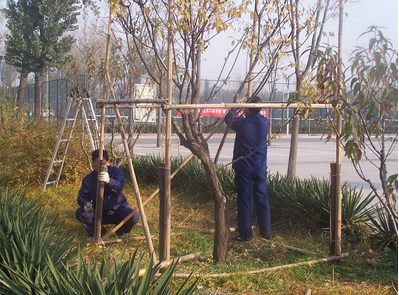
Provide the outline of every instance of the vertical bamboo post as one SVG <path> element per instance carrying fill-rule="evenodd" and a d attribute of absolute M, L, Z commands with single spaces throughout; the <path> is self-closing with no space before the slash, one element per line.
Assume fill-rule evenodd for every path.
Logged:
<path fill-rule="evenodd" d="M 101 242 L 102 215 L 103 207 L 104 185 L 104 183 L 97 180 L 97 193 L 96 197 L 95 220 L 95 233 L 94 235 L 96 244 Z M 99 149 L 99 158 L 98 165 L 97 169 L 98 173 L 101 172 L 106 171 L 105 163 L 103 159 L 104 141 L 104 136 L 105 114 L 105 107 L 103 106 L 101 110 L 100 138 Z"/>
<path fill-rule="evenodd" d="M 169 244 L 165 242 L 170 239 L 166 239 L 170 234 L 167 217 L 171 215 L 169 214 L 170 210 L 170 203 L 165 197 L 165 183 L 166 181 L 165 164 L 161 162 L 159 169 L 159 191 L 160 201 L 159 206 L 160 204 L 159 215 L 159 256 L 161 261 L 169 260 L 169 248 Z"/>
<path fill-rule="evenodd" d="M 335 229 L 336 223 L 335 224 L 336 218 L 336 167 L 336 163 L 330 163 L 331 182 L 330 187 L 330 255 L 334 255 L 335 251 L 335 247 L 336 227 Z"/>
<path fill-rule="evenodd" d="M 95 215 L 95 231 L 94 235 L 96 244 L 101 242 L 102 215 L 103 207 L 104 186 L 104 182 L 97 181 L 97 185 Z M 105 114 L 105 109 L 103 106 L 101 113 L 100 137 L 98 165 L 97 170 L 98 173 L 107 171 L 104 159 L 103 160 L 104 140 L 104 136 Z"/>
<path fill-rule="evenodd" d="M 340 137 L 342 130 L 341 114 L 337 111 L 336 114 L 336 123 L 337 127 L 336 134 L 336 176 L 337 174 L 336 183 L 336 206 L 335 210 L 336 214 L 335 227 L 336 230 L 334 239 L 335 241 L 335 248 L 334 255 L 340 255 L 342 250 L 341 247 L 341 236 L 342 214 L 342 190 L 341 186 L 342 170 L 342 154 L 340 144 Z M 343 79 L 342 72 L 342 40 L 343 18 L 343 12 L 344 4 L 345 0 L 340 0 L 339 15 L 338 45 L 338 66 L 337 73 L 338 79 L 337 88 L 337 99 L 339 100 L 341 96 Z"/>
<path fill-rule="evenodd" d="M 164 245 L 164 260 L 170 260 L 170 239 L 171 217 L 171 157 L 171 124 L 172 112 L 171 108 L 166 109 L 166 124 L 165 153 L 165 157 L 164 180 L 164 197 L 165 211 L 164 222 L 165 226 Z"/>
<path fill-rule="evenodd" d="M 173 67 L 172 60 L 173 56 L 172 45 L 173 38 L 172 25 L 172 16 L 173 0 L 168 0 L 168 27 L 167 48 L 168 52 L 167 57 L 167 94 L 164 106 L 164 110 L 166 118 L 165 123 L 165 181 L 164 187 L 165 197 L 165 202 L 170 204 L 171 188 L 171 180 L 170 176 L 171 166 L 171 133 L 172 111 L 170 105 L 172 101 L 172 81 Z M 165 225 L 166 229 L 164 245 L 165 245 L 165 251 L 164 255 L 165 259 L 169 259 L 170 255 L 170 211 L 169 216 L 165 216 Z"/>
<path fill-rule="evenodd" d="M 101 239 L 102 215 L 103 205 L 104 183 L 100 183 L 97 179 L 96 211 L 95 216 L 95 241 L 100 244 Z M 104 138 L 105 114 L 105 106 L 103 106 L 101 110 L 100 140 L 99 147 L 99 159 L 98 173 L 101 171 L 100 168 L 103 163 Z M 107 74 L 109 62 L 110 42 L 111 33 L 112 13 L 113 12 L 109 11 L 109 16 L 107 38 L 106 55 L 105 59 L 104 70 Z M 109 81 L 104 77 L 103 84 L 102 98 L 106 100 L 107 92 L 107 84 Z"/>
<path fill-rule="evenodd" d="M 102 217 L 103 206 L 104 186 L 104 182 L 101 182 L 97 180 L 97 194 L 96 198 L 95 217 L 95 242 L 100 244 L 101 240 Z M 105 172 L 107 171 L 106 164 L 106 160 L 102 159 L 97 162 L 99 162 L 99 166 L 97 168 L 98 174 L 101 172 Z M 101 153 L 102 155 L 102 150 Z"/>

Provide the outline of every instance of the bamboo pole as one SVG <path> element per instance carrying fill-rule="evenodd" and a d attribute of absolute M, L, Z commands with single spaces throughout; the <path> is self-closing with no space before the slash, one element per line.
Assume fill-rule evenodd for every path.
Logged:
<path fill-rule="evenodd" d="M 172 97 L 172 87 L 173 65 L 172 61 L 173 57 L 173 49 L 172 45 L 173 39 L 172 25 L 173 17 L 172 19 L 173 0 L 168 0 L 168 20 L 169 24 L 168 28 L 167 45 L 167 92 L 164 106 L 165 118 L 165 128 L 166 132 L 165 137 L 165 170 L 164 181 L 165 179 L 164 188 L 165 200 L 164 200 L 166 207 L 170 209 L 165 211 L 165 234 L 164 239 L 165 239 L 163 248 L 164 252 L 163 258 L 166 260 L 170 258 L 170 238 L 171 216 L 170 208 L 171 208 L 170 202 L 171 196 L 171 181 L 170 177 L 171 165 L 171 133 L 172 111 L 171 107 Z"/>
<path fill-rule="evenodd" d="M 102 244 L 108 244 L 124 242 L 133 241 L 141 241 L 146 239 L 145 235 L 144 237 L 130 237 L 114 239 L 114 240 L 103 241 Z M 90 246 L 95 245 L 92 243 L 86 243 L 86 246 Z"/>
<path fill-rule="evenodd" d="M 160 198 L 159 199 L 159 257 L 161 261 L 168 260 L 170 259 L 169 255 L 170 251 L 170 201 L 166 198 L 164 188 L 165 190 L 166 175 L 165 164 L 161 162 L 159 169 L 159 194 Z"/>
<path fill-rule="evenodd" d="M 128 220 L 134 215 L 134 212 L 133 212 L 130 214 L 123 220 L 117 225 L 111 229 L 107 231 L 107 233 L 103 236 L 103 240 L 107 239 L 110 236 L 114 233 Z M 185 159 L 175 171 L 171 174 L 170 179 L 173 179 L 174 176 L 188 163 L 193 156 L 193 154 L 191 154 Z M 159 186 L 143 203 L 143 207 L 154 197 L 159 193 L 160 189 Z"/>
<path fill-rule="evenodd" d="M 138 185 L 137 180 L 133 166 L 132 159 L 126 138 L 119 110 L 117 106 L 115 106 L 115 112 L 118 120 L 122 138 L 122 140 L 126 155 L 130 174 L 135 194 L 136 200 L 143 226 L 145 237 L 146 235 L 147 246 L 149 253 L 152 257 L 153 264 L 157 264 L 157 260 L 152 241 L 143 205 L 142 204 L 140 193 Z"/>
<path fill-rule="evenodd" d="M 330 191 L 330 255 L 334 255 L 335 253 L 335 249 L 336 227 L 336 198 L 337 194 L 336 189 L 337 189 L 336 182 L 337 176 L 336 167 L 336 163 L 330 163 L 331 178 Z"/>
<path fill-rule="evenodd" d="M 102 225 L 103 205 L 104 193 L 104 189 L 105 183 L 100 181 L 97 178 L 97 192 L 95 210 L 95 235 L 94 233 L 95 242 L 99 244 L 102 242 L 101 233 Z M 106 161 L 103 159 L 100 160 L 100 156 L 99 158 L 97 170 L 98 174 L 101 172 L 107 172 Z M 101 147 L 100 149 L 101 159 L 103 154 Z"/>
<path fill-rule="evenodd" d="M 200 232 L 204 234 L 214 234 L 215 232 L 215 230 L 213 229 L 209 229 L 205 230 L 201 230 Z M 237 227 L 230 227 L 229 230 L 231 232 L 236 232 L 238 230 Z"/>
<path fill-rule="evenodd" d="M 336 111 L 336 123 L 337 127 L 336 136 L 336 191 L 335 214 L 335 236 L 334 238 L 335 242 L 335 246 L 334 255 L 341 255 L 341 237 L 342 215 L 342 187 L 341 182 L 342 174 L 342 154 L 340 146 L 340 137 L 342 129 L 341 115 Z M 337 73 L 338 79 L 337 88 L 337 99 L 340 99 L 342 88 L 343 77 L 342 72 L 342 40 L 343 18 L 344 10 L 343 12 L 344 4 L 345 0 L 340 0 L 339 5 L 339 20 L 338 43 L 338 66 Z"/>
<path fill-rule="evenodd" d="M 270 240 L 264 240 L 266 241 L 288 249 L 295 252 L 302 254 L 309 254 L 314 255 L 317 253 L 315 253 L 305 250 L 291 246 L 278 242 Z M 214 234 L 216 230 L 212 229 L 208 229 L 206 230 L 201 230 L 200 232 L 204 234 Z M 230 227 L 229 231 L 232 232 L 236 232 L 238 229 L 235 227 Z M 254 227 L 255 226 L 251 227 L 254 228 Z"/>
<path fill-rule="evenodd" d="M 160 267 L 159 269 L 161 270 L 167 267 L 173 263 L 178 262 L 185 262 L 200 258 L 201 252 L 197 252 L 195 253 L 190 254 L 182 256 L 172 259 L 165 261 L 160 262 Z M 139 276 L 143 276 L 145 274 L 146 270 L 146 268 L 144 268 L 139 270 Z"/>
<path fill-rule="evenodd" d="M 97 180 L 97 188 L 95 218 L 95 230 L 94 237 L 96 242 L 99 243 L 101 242 L 102 215 L 103 205 L 104 183 Z M 98 173 L 104 170 L 103 155 L 104 146 L 104 142 L 105 112 L 105 108 L 102 106 L 101 111 L 100 140 L 99 147 L 98 170 L 97 168 Z M 105 59 L 104 70 L 107 74 L 108 70 L 109 61 L 110 43 L 111 29 L 112 17 L 112 13 L 110 9 L 109 13 L 108 28 L 107 36 L 106 53 Z M 102 96 L 104 100 L 107 95 L 107 79 L 104 79 L 103 84 L 103 89 Z"/>
<path fill-rule="evenodd" d="M 302 249 L 298 248 L 282 243 L 271 240 L 265 240 L 266 242 L 271 243 L 276 245 L 287 249 L 297 253 L 305 255 L 309 254 L 311 255 L 315 255 L 316 253 Z"/>
<path fill-rule="evenodd" d="M 185 278 L 189 277 L 212 278 L 223 278 L 232 277 L 238 275 L 246 275 L 262 273 L 268 272 L 272 272 L 284 269 L 297 267 L 304 266 L 311 266 L 317 264 L 330 262 L 349 257 L 349 253 L 344 253 L 337 256 L 333 256 L 307 261 L 290 264 L 266 268 L 259 269 L 251 271 L 244 271 L 231 273 L 211 274 L 198 274 L 174 273 L 172 277 Z"/>
<path fill-rule="evenodd" d="M 190 154 L 179 166 L 175 171 L 171 174 L 170 179 L 173 179 L 174 176 L 189 162 L 194 155 L 192 154 Z M 143 202 L 143 206 L 145 206 L 155 195 L 159 193 L 159 187 Z"/>
<path fill-rule="evenodd" d="M 299 107 L 318 109 L 331 109 L 333 105 L 329 104 L 302 104 L 298 106 L 297 104 L 289 104 L 286 102 L 276 102 L 248 103 L 230 103 L 198 104 L 171 104 L 166 107 L 173 109 L 194 109 L 201 108 L 199 109 L 210 108 L 252 108 L 256 107 L 265 108 L 290 108 L 295 109 Z M 164 104 L 142 104 L 135 106 L 130 106 L 136 101 L 127 99 L 121 99 L 113 100 L 110 99 L 106 100 L 99 100 L 95 103 L 97 107 L 114 108 L 114 105 L 119 105 L 120 108 L 160 108 L 164 107 Z"/>
<path fill-rule="evenodd" d="M 170 176 L 170 180 L 172 180 L 177 173 L 194 157 L 194 154 L 190 154 L 190 155 L 186 157 L 186 158 L 175 170 Z M 159 188 L 158 188 L 144 201 L 143 206 L 147 204 L 155 195 L 159 193 Z M 206 140 L 210 139 L 213 134 L 209 134 L 206 139 Z"/>

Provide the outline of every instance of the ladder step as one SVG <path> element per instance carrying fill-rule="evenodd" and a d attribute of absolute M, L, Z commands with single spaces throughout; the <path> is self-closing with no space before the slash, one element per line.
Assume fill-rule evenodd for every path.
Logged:
<path fill-rule="evenodd" d="M 60 180 L 48 181 L 49 177 L 53 168 L 59 171 L 56 173 L 61 173 L 63 164 L 65 162 L 65 158 L 66 152 L 68 148 L 68 142 L 70 142 L 75 121 L 80 119 L 77 112 L 82 111 L 82 117 L 86 122 L 86 127 L 88 127 L 88 131 L 90 138 L 90 142 L 96 146 L 99 146 L 100 140 L 93 140 L 92 134 L 94 128 L 94 132 L 98 137 L 100 132 L 99 133 L 97 122 L 98 121 L 90 98 L 83 98 L 75 102 L 71 97 L 68 102 L 67 111 L 64 116 L 63 124 L 60 130 L 59 137 L 58 141 L 55 148 L 53 152 L 53 157 L 60 156 L 58 153 L 61 147 L 59 146 L 60 142 L 66 142 L 63 147 L 64 152 L 61 160 L 54 160 L 50 163 L 44 183 L 42 190 L 43 192 L 47 185 L 52 184 L 58 184 Z M 70 127 L 68 138 L 62 139 L 63 133 L 66 126 Z M 56 167 L 52 166 L 56 163 L 61 164 Z M 88 122 L 91 122 L 89 126 Z"/>

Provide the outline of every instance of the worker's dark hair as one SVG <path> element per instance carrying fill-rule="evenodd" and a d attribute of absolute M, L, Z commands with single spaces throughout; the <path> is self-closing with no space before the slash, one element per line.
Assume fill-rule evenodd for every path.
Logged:
<path fill-rule="evenodd" d="M 97 159 L 99 158 L 99 151 L 98 149 L 92 152 L 92 160 L 93 162 Z M 107 151 L 105 150 L 103 150 L 103 160 L 104 158 L 107 162 L 109 160 L 109 156 Z"/>
<path fill-rule="evenodd" d="M 254 96 L 256 97 L 250 98 L 246 101 L 248 102 L 246 103 L 262 103 L 262 101 L 258 96 Z M 260 112 L 262 108 L 248 108 L 251 112 L 252 113 L 258 113 Z"/>

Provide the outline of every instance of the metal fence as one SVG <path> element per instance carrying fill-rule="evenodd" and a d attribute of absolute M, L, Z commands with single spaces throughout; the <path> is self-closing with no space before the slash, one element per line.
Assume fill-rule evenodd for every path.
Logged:
<path fill-rule="evenodd" d="M 67 100 L 71 93 L 72 88 L 77 87 L 88 89 L 89 96 L 93 101 L 94 106 L 96 100 L 102 98 L 102 81 L 97 77 L 92 77 L 88 78 L 85 74 L 77 78 L 59 79 L 43 82 L 42 87 L 42 116 L 43 120 L 50 122 L 62 120 Z M 221 87 L 215 85 L 217 81 L 204 79 L 201 84 L 202 102 L 208 97 L 212 89 L 218 89 L 213 98 L 212 103 L 227 102 L 232 102 L 234 95 L 242 82 L 240 81 L 231 81 Z M 274 84 L 275 90 L 272 95 L 270 90 L 272 85 L 266 85 L 259 94 L 263 101 L 287 101 L 289 96 L 295 89 L 295 83 L 281 83 Z M 30 84 L 26 86 L 24 95 L 25 111 L 27 120 L 31 120 L 34 116 L 35 102 L 35 84 Z M 295 109 L 269 109 L 269 116 L 272 120 L 272 124 L 276 126 L 283 125 L 294 113 Z M 18 87 L 6 90 L 8 96 L 16 98 L 18 91 Z M 312 120 L 302 122 L 303 128 L 309 129 L 314 124 Z M 112 119 L 115 115 L 113 109 L 107 109 L 105 114 Z M 327 111 L 320 109 L 316 110 L 319 115 L 323 115 Z M 129 116 L 131 112 L 122 110 L 122 115 Z M 118 95 L 124 92 L 117 87 L 116 91 Z M 174 116 L 178 116 L 176 110 L 174 110 Z M 179 103 L 175 98 L 174 103 Z M 242 91 L 245 93 L 246 89 Z"/>

